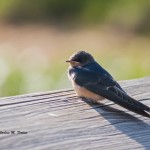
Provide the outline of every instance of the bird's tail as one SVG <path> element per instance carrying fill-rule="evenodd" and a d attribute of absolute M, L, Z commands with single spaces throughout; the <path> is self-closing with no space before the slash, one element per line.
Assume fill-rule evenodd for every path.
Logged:
<path fill-rule="evenodd" d="M 136 113 L 150 118 L 150 107 L 149 107 L 138 101 L 129 96 L 128 95 L 117 88 L 118 89 L 112 88 L 111 90 L 111 86 L 109 90 L 113 91 L 112 92 L 111 97 L 106 97 L 111 100 L 117 104 L 127 109 Z"/>

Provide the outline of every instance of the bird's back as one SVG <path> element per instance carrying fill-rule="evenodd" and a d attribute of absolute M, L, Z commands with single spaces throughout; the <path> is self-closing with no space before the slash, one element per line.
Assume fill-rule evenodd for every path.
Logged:
<path fill-rule="evenodd" d="M 114 80 L 112 76 L 101 66 L 95 61 L 93 62 L 89 63 L 91 64 L 84 65 L 84 69 L 85 68 L 94 72 L 98 74 L 103 77 L 104 76 L 110 77 L 109 78 Z M 115 81 L 116 82 L 116 86 L 122 91 L 125 93 L 127 93 L 120 87 L 122 86 L 118 85 L 120 84 Z"/>

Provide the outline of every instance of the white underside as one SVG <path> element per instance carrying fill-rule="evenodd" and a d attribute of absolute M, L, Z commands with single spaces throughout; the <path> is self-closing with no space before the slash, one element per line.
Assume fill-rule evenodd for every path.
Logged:
<path fill-rule="evenodd" d="M 85 88 L 78 85 L 71 79 L 72 85 L 77 95 L 77 96 L 86 98 L 87 99 L 88 99 L 92 100 L 96 102 L 105 98 L 92 92 L 86 89 Z"/>

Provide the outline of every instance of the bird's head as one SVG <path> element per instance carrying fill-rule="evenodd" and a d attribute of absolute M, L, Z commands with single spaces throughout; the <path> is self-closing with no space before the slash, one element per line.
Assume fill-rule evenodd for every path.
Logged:
<path fill-rule="evenodd" d="M 93 56 L 85 51 L 80 51 L 78 52 L 73 54 L 70 58 L 68 58 L 70 59 L 65 62 L 69 62 L 72 67 L 83 66 L 90 63 L 94 61 L 94 60 Z"/>

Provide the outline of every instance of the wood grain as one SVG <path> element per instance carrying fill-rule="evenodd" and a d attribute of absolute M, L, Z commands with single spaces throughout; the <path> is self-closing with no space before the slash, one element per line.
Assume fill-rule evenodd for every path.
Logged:
<path fill-rule="evenodd" d="M 101 104 L 91 104 L 76 97 L 75 92 L 71 89 L 64 90 L 32 94 L 1 98 L 0 101 L 0 150 L 91 150 L 110 149 L 115 150 L 138 149 L 150 149 L 150 119 L 136 114 L 129 111 L 105 99 Z M 122 81 L 120 83 L 127 93 L 136 99 L 149 106 L 150 106 L 150 77 L 139 79 L 134 80 Z M 10 131 L 15 131 L 15 134 L 10 134 Z M 18 134 L 19 130 L 23 134 Z"/>

